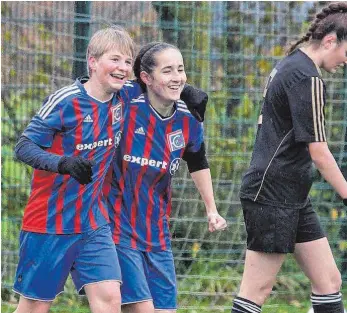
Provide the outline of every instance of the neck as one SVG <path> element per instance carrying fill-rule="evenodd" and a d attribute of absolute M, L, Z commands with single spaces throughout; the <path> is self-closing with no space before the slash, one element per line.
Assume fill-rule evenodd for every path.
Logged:
<path fill-rule="evenodd" d="M 102 102 L 105 102 L 111 99 L 113 95 L 113 93 L 110 93 L 104 90 L 102 86 L 99 82 L 95 80 L 95 81 L 91 78 L 83 85 L 89 96 L 90 96 Z"/>
<path fill-rule="evenodd" d="M 152 92 L 149 90 L 147 90 L 148 98 L 150 103 L 155 110 L 161 115 L 165 117 L 169 116 L 172 114 L 174 103 L 174 101 L 170 100 L 166 100 L 166 101 L 159 98 Z"/>
<path fill-rule="evenodd" d="M 320 67 L 322 63 L 322 54 L 319 48 L 312 44 L 305 47 L 300 48 L 300 50 L 306 54 L 316 65 L 318 67 Z"/>

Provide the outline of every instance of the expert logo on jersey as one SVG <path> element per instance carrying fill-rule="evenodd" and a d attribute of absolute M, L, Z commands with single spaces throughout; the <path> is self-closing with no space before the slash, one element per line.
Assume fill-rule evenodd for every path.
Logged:
<path fill-rule="evenodd" d="M 110 146 L 114 144 L 114 147 L 117 148 L 120 142 L 122 136 L 122 132 L 120 131 L 118 131 L 114 137 L 115 138 L 109 138 L 102 140 L 97 141 L 90 143 L 77 144 L 76 147 L 76 149 L 80 151 L 87 150 L 93 150 L 99 147 L 105 147 Z"/>

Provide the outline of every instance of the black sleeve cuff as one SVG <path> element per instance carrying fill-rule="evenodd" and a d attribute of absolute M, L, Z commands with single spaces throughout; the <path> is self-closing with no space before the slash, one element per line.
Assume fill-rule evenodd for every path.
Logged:
<path fill-rule="evenodd" d="M 204 145 L 204 141 L 201 145 L 200 149 L 196 152 L 191 152 L 185 151 L 182 157 L 183 160 L 187 162 L 188 169 L 190 173 L 192 173 L 200 170 L 209 168 L 209 165 L 206 156 L 205 143 Z"/>

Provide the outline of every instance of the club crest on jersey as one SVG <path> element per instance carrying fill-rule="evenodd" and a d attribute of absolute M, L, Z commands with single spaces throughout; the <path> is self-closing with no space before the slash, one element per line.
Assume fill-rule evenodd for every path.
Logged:
<path fill-rule="evenodd" d="M 180 163 L 180 158 L 175 158 L 170 164 L 169 170 L 171 175 L 173 176 L 178 169 L 179 169 Z"/>
<path fill-rule="evenodd" d="M 182 130 L 177 130 L 177 131 L 170 133 L 167 135 L 167 139 L 169 143 L 171 153 L 172 152 L 178 150 L 179 150 L 185 147 L 185 143 L 183 135 Z"/>
<path fill-rule="evenodd" d="M 111 108 L 112 118 L 112 125 L 121 121 L 122 117 L 122 105 L 123 104 L 119 103 L 117 105 Z"/>

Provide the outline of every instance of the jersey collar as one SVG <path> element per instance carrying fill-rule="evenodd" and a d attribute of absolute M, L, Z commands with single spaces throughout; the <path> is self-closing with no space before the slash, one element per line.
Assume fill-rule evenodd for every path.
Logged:
<path fill-rule="evenodd" d="M 306 54 L 303 50 L 299 48 L 299 51 L 305 55 L 310 61 L 311 59 L 311 61 L 315 66 L 317 70 L 320 77 L 322 77 L 322 73 L 320 67 Z"/>

